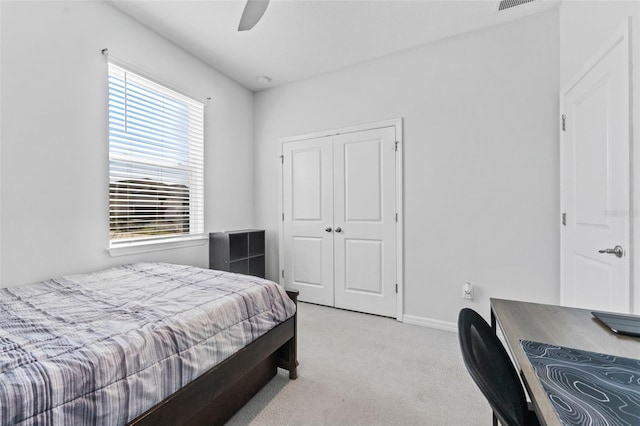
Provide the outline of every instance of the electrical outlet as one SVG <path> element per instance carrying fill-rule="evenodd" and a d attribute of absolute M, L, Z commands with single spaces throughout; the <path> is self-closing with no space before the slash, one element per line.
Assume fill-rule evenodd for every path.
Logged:
<path fill-rule="evenodd" d="M 469 300 L 473 300 L 473 284 L 469 282 L 465 282 L 463 285 L 463 298 Z"/>

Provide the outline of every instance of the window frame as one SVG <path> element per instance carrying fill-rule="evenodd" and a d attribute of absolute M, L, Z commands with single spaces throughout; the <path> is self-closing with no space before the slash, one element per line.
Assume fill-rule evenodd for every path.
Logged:
<path fill-rule="evenodd" d="M 107 251 L 113 256 L 125 255 L 192 246 L 206 243 L 207 239 L 204 230 L 204 103 L 184 94 L 182 90 L 176 90 L 175 86 L 139 70 L 134 67 L 109 60 L 108 64 L 107 81 L 108 110 L 107 114 L 108 132 L 108 161 L 109 231 Z M 118 168 L 128 163 L 132 169 L 153 167 L 163 171 L 189 170 L 185 173 L 188 184 L 188 214 L 186 215 L 188 231 L 144 236 L 145 232 L 136 237 L 113 238 L 112 220 L 117 214 L 112 213 L 114 192 L 112 187 L 115 182 L 125 182 Z M 145 155 L 135 155 L 135 149 L 129 150 L 116 147 L 118 138 L 127 140 L 127 130 L 112 130 L 118 120 L 112 117 L 112 111 L 122 107 L 117 106 L 117 101 L 112 101 L 112 96 L 116 96 L 118 82 L 112 88 L 112 78 L 118 78 L 122 75 L 126 75 L 123 85 L 129 84 L 128 77 L 133 79 L 133 85 L 139 85 L 145 90 L 185 105 L 188 111 L 187 117 L 179 122 L 188 126 L 186 140 L 180 140 L 180 149 L 187 155 L 186 165 L 171 161 L 158 163 L 156 158 L 145 159 Z M 140 179 L 149 178 L 152 186 L 159 191 L 166 183 L 159 179 L 163 172 L 149 172 L 147 176 L 143 175 Z M 155 149 L 154 142 L 149 142 L 144 148 L 152 148 L 151 157 L 160 155 L 164 148 Z M 150 219 L 154 226 L 163 225 L 162 220 L 158 217 Z M 132 131 L 131 146 L 136 145 Z M 124 107 L 125 117 L 126 121 L 126 101 Z M 158 113 L 158 117 L 162 120 L 162 114 Z M 155 204 L 156 209 L 161 204 Z M 126 91 L 123 98 L 127 96 Z"/>

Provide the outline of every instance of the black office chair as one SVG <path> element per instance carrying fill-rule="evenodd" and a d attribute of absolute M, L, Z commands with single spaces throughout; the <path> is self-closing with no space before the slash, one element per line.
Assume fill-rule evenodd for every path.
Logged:
<path fill-rule="evenodd" d="M 519 426 L 540 425 L 535 412 L 529 409 L 524 391 L 516 371 L 505 349 L 490 326 L 478 313 L 471 309 L 465 308 L 460 311 L 458 322 L 459 340 L 464 362 L 471 376 L 489 402 L 494 413 L 494 426 L 497 418 L 504 426 Z"/>

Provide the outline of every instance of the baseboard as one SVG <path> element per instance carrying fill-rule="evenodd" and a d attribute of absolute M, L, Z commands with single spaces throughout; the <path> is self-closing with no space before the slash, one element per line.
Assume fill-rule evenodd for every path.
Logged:
<path fill-rule="evenodd" d="M 427 318 L 411 315 L 403 315 L 403 322 L 407 324 L 416 325 L 435 329 L 453 332 L 457 332 L 457 324 L 452 322 L 448 322 L 444 321 Z"/>

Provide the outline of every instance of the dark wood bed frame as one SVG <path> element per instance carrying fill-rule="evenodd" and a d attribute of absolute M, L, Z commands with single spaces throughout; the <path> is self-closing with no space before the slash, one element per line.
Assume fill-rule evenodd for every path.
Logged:
<path fill-rule="evenodd" d="M 161 425 L 222 425 L 229 419 L 264 386 L 276 375 L 278 367 L 288 370 L 290 379 L 297 379 L 297 314 L 280 324 L 244 348 L 234 354 L 129 423 L 132 426 Z M 288 296 L 297 304 L 298 291 L 287 291 Z"/>

